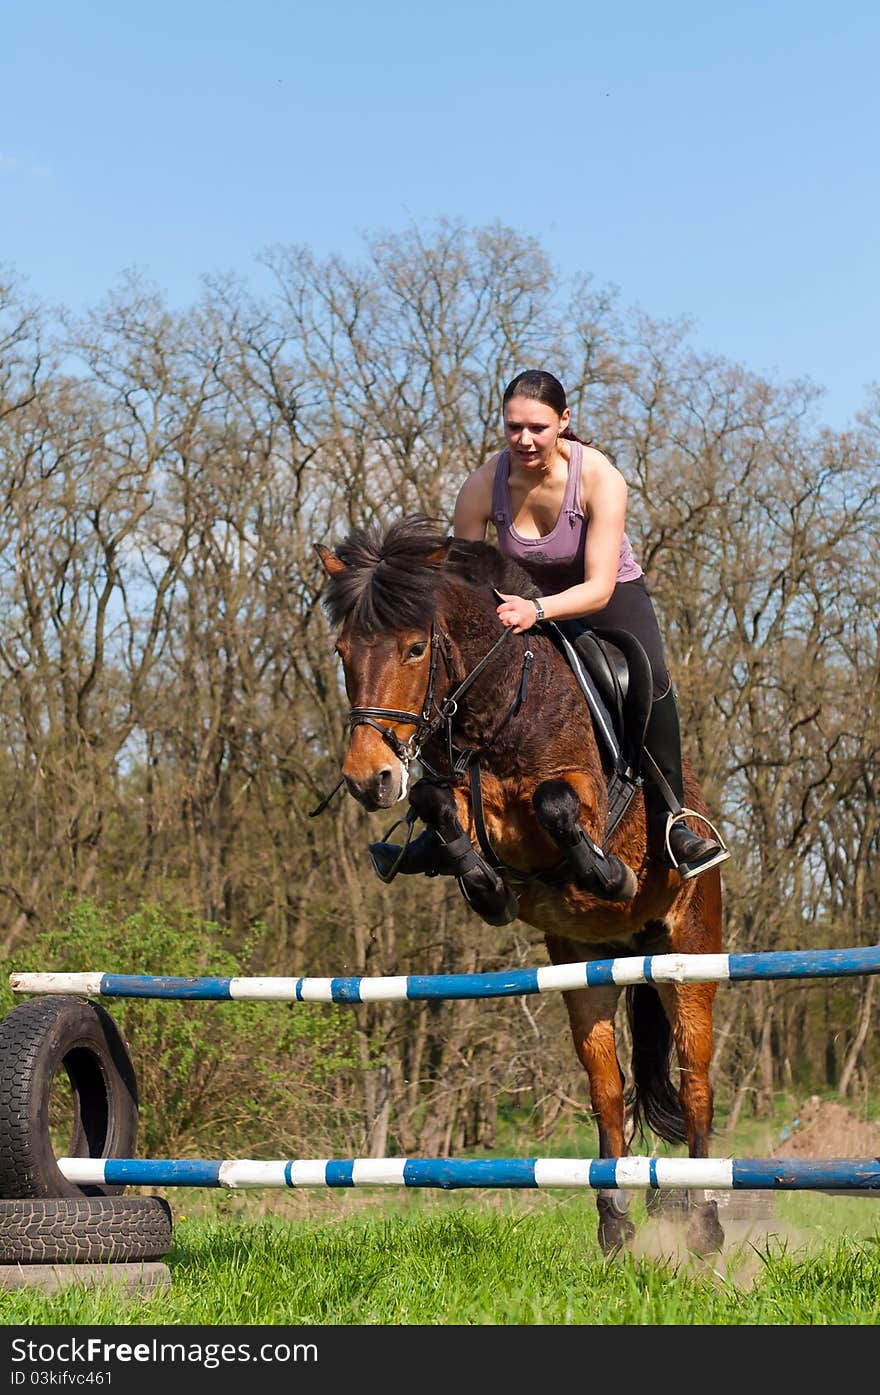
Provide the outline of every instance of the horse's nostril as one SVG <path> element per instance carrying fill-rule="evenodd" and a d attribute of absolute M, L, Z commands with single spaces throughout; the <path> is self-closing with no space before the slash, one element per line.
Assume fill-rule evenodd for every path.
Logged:
<path fill-rule="evenodd" d="M 376 809 L 387 806 L 400 796 L 395 783 L 395 773 L 393 765 L 359 775 L 343 772 L 343 778 L 350 794 L 367 809 Z"/>

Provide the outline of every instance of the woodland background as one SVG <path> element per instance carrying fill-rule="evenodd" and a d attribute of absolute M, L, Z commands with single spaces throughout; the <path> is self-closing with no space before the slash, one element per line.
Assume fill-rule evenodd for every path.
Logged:
<path fill-rule="evenodd" d="M 654 595 L 682 708 L 685 744 L 734 855 L 724 870 L 727 950 L 850 947 L 878 941 L 878 869 L 880 390 L 846 433 L 822 428 L 810 384 L 766 382 L 740 365 L 693 351 L 686 323 L 657 322 L 590 280 L 561 286 L 540 245 L 504 227 L 441 226 L 368 241 L 358 264 L 281 246 L 263 259 L 270 291 L 258 297 L 240 280 L 206 281 L 198 304 L 179 312 L 134 274 L 83 318 L 37 305 L 13 276 L 0 277 L 0 934 L 4 963 L 0 1008 L 12 1007 L 5 973 L 29 967 L 163 973 L 384 974 L 485 970 L 546 962 L 539 934 L 520 922 L 496 931 L 474 918 L 447 879 L 378 883 L 365 850 L 391 823 L 340 794 L 321 817 L 308 816 L 337 780 L 348 711 L 320 597 L 324 578 L 312 545 L 416 509 L 448 522 L 462 477 L 499 444 L 502 386 L 522 366 L 548 366 L 567 384 L 575 429 L 613 454 L 629 485 L 629 533 Z M 589 1113 L 587 1082 L 574 1056 L 560 997 L 480 1003 L 335 1006 L 109 1003 L 130 1042 L 142 1090 L 142 1152 L 261 1155 L 435 1154 L 493 1143 L 504 1111 L 519 1112 L 532 1136 L 544 1137 Z M 876 1109 L 876 979 L 724 987 L 716 1000 L 715 1094 L 728 1119 L 771 1113 L 776 1092 L 825 1090 Z"/>

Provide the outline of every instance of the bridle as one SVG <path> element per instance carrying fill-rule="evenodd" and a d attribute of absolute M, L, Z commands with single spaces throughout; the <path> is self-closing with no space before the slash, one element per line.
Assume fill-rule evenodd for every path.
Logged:
<path fill-rule="evenodd" d="M 368 725 L 378 731 L 400 761 L 406 766 L 418 759 L 422 745 L 445 719 L 445 706 L 439 707 L 434 696 L 438 667 L 438 658 L 441 654 L 449 677 L 453 677 L 451 661 L 451 642 L 448 635 L 437 627 L 436 620 L 432 620 L 429 646 L 430 652 L 429 676 L 421 712 L 417 714 L 410 711 L 378 707 L 352 707 L 349 712 L 349 732 L 350 736 L 358 725 Z M 378 719 L 413 725 L 415 729 L 408 741 L 403 742 L 393 728 L 385 726 Z"/>
<path fill-rule="evenodd" d="M 489 738 L 477 747 L 462 749 L 456 747 L 453 740 L 453 725 L 461 700 L 494 659 L 510 636 L 511 630 L 506 628 L 487 652 L 441 703 L 435 696 L 439 659 L 441 655 L 449 680 L 454 679 L 450 637 L 432 620 L 430 636 L 430 663 L 427 687 L 420 712 L 372 706 L 351 707 L 349 713 L 349 734 L 359 725 L 368 725 L 375 729 L 405 767 L 417 762 L 434 778 L 451 783 L 459 783 L 481 753 L 489 750 L 506 724 L 519 710 L 525 700 L 530 669 L 534 656 L 528 642 L 527 632 L 523 632 L 523 658 L 520 680 L 515 697 Z M 442 729 L 444 734 L 448 770 L 439 772 L 425 760 L 423 749 L 427 742 Z M 411 724 L 414 728 L 412 735 L 405 741 L 386 722 Z M 321 813 L 344 783 L 344 776 L 310 816 Z"/>
<path fill-rule="evenodd" d="M 504 728 L 520 709 L 526 698 L 529 675 L 534 658 L 527 630 L 522 633 L 523 651 L 521 672 L 516 694 L 490 736 L 478 745 L 464 748 L 456 747 L 453 738 L 453 726 L 462 698 L 492 662 L 513 632 L 507 627 L 491 647 L 441 703 L 435 697 L 439 657 L 442 656 L 449 680 L 454 679 L 450 637 L 432 620 L 430 639 L 430 662 L 428 683 L 420 712 L 371 706 L 349 708 L 349 733 L 361 724 L 374 728 L 406 768 L 416 762 L 437 782 L 452 785 L 467 783 L 477 841 L 489 866 L 505 880 L 520 882 L 539 882 L 552 885 L 564 874 L 566 864 L 564 859 L 552 868 L 529 873 L 510 867 L 499 858 L 489 839 L 482 796 L 481 757 L 490 750 Z M 393 879 L 403 861 L 418 816 L 411 805 L 406 815 L 396 821 L 384 835 L 383 842 L 404 822 L 407 826 L 407 834 L 396 859 L 382 879 L 388 883 Z M 447 770 L 439 771 L 426 760 L 423 749 L 427 741 L 443 730 Z M 411 724 L 415 730 L 405 742 L 384 721 Z M 345 782 L 343 777 L 309 817 L 314 817 L 322 812 Z"/>
<path fill-rule="evenodd" d="M 458 782 L 463 772 L 462 756 L 469 755 L 470 751 L 458 751 L 452 740 L 452 728 L 462 698 L 492 662 L 512 633 L 506 628 L 488 651 L 442 702 L 438 703 L 435 696 L 438 662 L 438 655 L 442 655 L 448 678 L 454 678 L 451 659 L 451 640 L 432 620 L 430 644 L 431 657 L 428 684 L 420 714 L 393 709 L 373 707 L 352 707 L 349 714 L 349 731 L 362 724 L 373 726 L 405 765 L 418 761 L 432 776 Z M 523 667 L 518 691 L 510 706 L 490 737 L 478 747 L 482 752 L 489 749 L 506 723 L 514 716 L 524 701 L 533 654 L 524 633 Z M 449 769 L 442 775 L 426 762 L 422 750 L 430 738 L 443 729 Z M 412 724 L 416 729 L 407 742 L 403 742 L 392 728 L 383 726 L 377 718 Z"/>

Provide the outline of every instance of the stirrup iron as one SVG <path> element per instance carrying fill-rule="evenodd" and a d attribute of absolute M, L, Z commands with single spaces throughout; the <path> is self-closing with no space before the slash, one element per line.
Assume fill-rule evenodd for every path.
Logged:
<path fill-rule="evenodd" d="M 403 823 L 407 823 L 407 833 L 398 855 L 390 867 L 383 872 L 370 847 L 368 852 L 374 872 L 383 883 L 390 884 L 396 876 L 413 837 L 413 831 L 417 816 L 411 807 L 405 816 L 399 819 L 389 828 L 380 841 L 386 844 L 392 833 Z"/>
<path fill-rule="evenodd" d="M 683 881 L 691 879 L 729 859 L 731 854 L 720 832 L 707 816 L 684 805 L 674 814 L 670 812 L 667 816 L 665 835 L 665 853 L 671 867 L 678 872 Z M 704 824 L 711 830 L 719 851 L 706 862 L 697 866 L 690 866 L 685 861 L 679 862 L 672 852 L 670 836 L 673 828 L 677 823 L 685 821 L 687 817 L 692 817 Z M 699 834 L 693 834 L 693 830 L 687 829 L 695 837 L 700 838 Z"/>

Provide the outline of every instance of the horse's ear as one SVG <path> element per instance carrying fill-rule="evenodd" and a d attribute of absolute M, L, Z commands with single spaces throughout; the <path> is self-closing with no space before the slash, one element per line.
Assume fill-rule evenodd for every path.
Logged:
<path fill-rule="evenodd" d="M 447 559 L 450 547 L 454 539 L 448 536 L 443 545 L 427 555 L 425 560 L 430 564 L 441 565 L 445 563 Z"/>
<path fill-rule="evenodd" d="M 321 544 L 314 544 L 315 549 L 323 567 L 329 576 L 333 577 L 338 575 L 346 569 L 346 564 L 342 561 L 328 548 Z"/>

